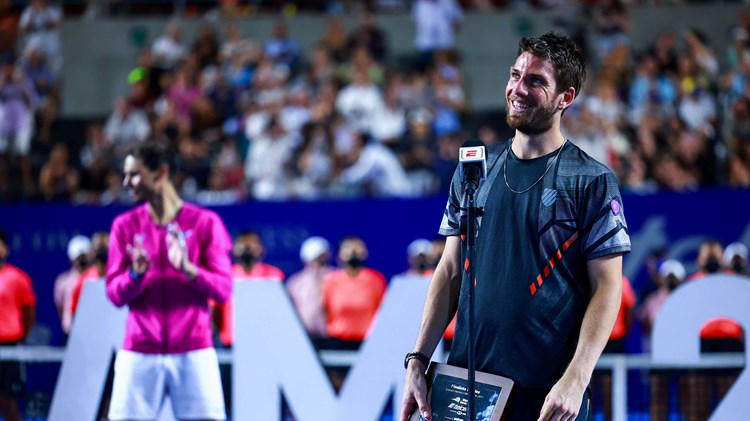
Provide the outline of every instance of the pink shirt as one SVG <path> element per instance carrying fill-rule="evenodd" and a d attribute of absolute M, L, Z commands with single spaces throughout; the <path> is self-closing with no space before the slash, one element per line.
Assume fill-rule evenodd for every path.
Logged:
<path fill-rule="evenodd" d="M 185 234 L 189 260 L 199 268 L 198 275 L 192 281 L 168 262 L 167 227 L 154 223 L 146 203 L 122 214 L 114 220 L 111 231 L 106 279 L 106 291 L 110 300 L 118 307 L 128 305 L 130 310 L 127 318 L 126 335 L 123 348 L 132 351 L 151 354 L 167 354 L 182 353 L 212 346 L 209 299 L 223 303 L 230 295 L 232 286 L 230 253 L 231 239 L 220 217 L 213 212 L 185 202 L 174 221 Z M 134 279 L 130 274 L 131 261 L 126 250 L 128 245 L 133 246 L 139 235 L 150 260 L 150 267 L 142 279 Z"/>
<path fill-rule="evenodd" d="M 300 318 L 307 331 L 311 336 L 318 337 L 327 337 L 326 322 L 327 321 L 322 301 L 322 284 L 324 277 L 334 270 L 328 266 L 323 267 L 310 265 L 290 277 L 287 283 L 288 292 L 291 298 L 294 303 Z"/>

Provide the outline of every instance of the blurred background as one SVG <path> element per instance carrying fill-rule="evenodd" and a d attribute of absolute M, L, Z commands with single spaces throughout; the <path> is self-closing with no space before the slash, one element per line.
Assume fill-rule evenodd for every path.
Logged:
<path fill-rule="evenodd" d="M 750 219 L 750 6 L 741 1 L 543 0 L 180 0 L 118 0 L 22 1 L 0 0 L 0 226 L 7 234 L 0 242 L 0 259 L 28 273 L 34 289 L 36 320 L 21 345 L 52 351 L 64 349 L 82 283 L 101 278 L 106 260 L 107 234 L 113 217 L 134 204 L 122 185 L 122 162 L 127 151 L 140 142 L 162 142 L 175 152 L 175 183 L 182 197 L 218 211 L 236 241 L 233 258 L 249 277 L 274 277 L 285 283 L 317 348 L 353 353 L 367 334 L 344 340 L 326 329 L 319 290 L 296 287 L 293 276 L 314 263 L 326 268 L 346 265 L 338 254 L 340 240 L 355 235 L 367 251 L 366 266 L 379 272 L 385 280 L 404 272 L 429 276 L 441 251 L 438 229 L 461 143 L 474 136 L 489 146 L 512 135 L 504 121 L 504 89 L 519 37 L 557 30 L 572 37 L 584 53 L 590 67 L 583 91 L 563 119 L 563 134 L 618 175 L 634 251 L 624 259 L 627 280 L 621 314 L 607 351 L 627 357 L 627 419 L 705 420 L 745 365 L 722 369 L 658 371 L 635 362 L 650 351 L 649 333 L 662 302 L 681 284 L 708 274 L 729 272 L 747 276 Z M 59 357 L 38 362 L 32 352 L 21 360 L 23 384 L 13 390 L 24 420 L 46 420 L 59 366 Z M 744 331 L 726 319 L 701 331 L 705 351 L 736 357 L 744 352 Z M 604 366 L 593 380 L 596 420 L 612 419 L 612 374 Z M 346 374 L 346 367 L 333 367 L 328 374 L 338 387 Z M 225 349 L 232 344 L 221 338 L 218 324 L 216 346 Z M 305 241 L 315 235 L 324 239 L 305 249 Z"/>

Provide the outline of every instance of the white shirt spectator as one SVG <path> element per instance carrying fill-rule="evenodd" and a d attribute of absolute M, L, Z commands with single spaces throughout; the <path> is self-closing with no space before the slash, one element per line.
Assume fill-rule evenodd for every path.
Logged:
<path fill-rule="evenodd" d="M 393 141 L 401 136 L 406 130 L 406 120 L 404 110 L 398 107 L 393 107 L 383 106 L 373 114 L 370 120 L 371 124 L 370 134 L 376 139 L 381 142 Z"/>
<path fill-rule="evenodd" d="M 157 66 L 166 69 L 171 69 L 183 58 L 186 53 L 186 48 L 181 42 L 180 28 L 178 24 L 172 23 L 167 28 L 165 34 L 156 39 L 152 46 L 152 51 Z"/>
<path fill-rule="evenodd" d="M 383 107 L 383 101 L 379 90 L 374 84 L 370 83 L 365 84 L 353 83 L 341 90 L 338 95 L 336 102 L 336 108 L 347 120 L 351 124 L 357 129 L 368 132 L 371 130 L 372 117 Z"/>
<path fill-rule="evenodd" d="M 292 137 L 282 131 L 272 134 L 275 129 L 270 129 L 253 139 L 249 149 L 245 163 L 245 176 L 252 184 L 252 196 L 257 199 L 262 200 L 284 199 L 288 197 L 289 189 L 286 171 L 287 164 L 291 158 L 292 146 Z"/>
<path fill-rule="evenodd" d="M 282 109 L 279 115 L 280 122 L 286 131 L 292 133 L 299 133 L 302 126 L 310 120 L 311 114 L 309 109 L 305 107 L 297 105 L 288 105 Z"/>
<path fill-rule="evenodd" d="M 375 196 L 384 197 L 413 197 L 409 180 L 403 168 L 394 153 L 386 147 L 377 143 L 370 143 L 363 148 L 357 161 L 351 166 L 343 171 L 340 177 L 341 182 L 349 184 L 370 185 Z"/>
<path fill-rule="evenodd" d="M 121 156 L 135 143 L 145 141 L 150 134 L 151 129 L 146 113 L 141 110 L 132 108 L 128 105 L 126 101 L 122 100 L 115 111 L 111 115 L 108 119 L 105 126 L 105 136 L 108 141 L 114 144 L 117 156 Z"/>
<path fill-rule="evenodd" d="M 412 18 L 416 27 L 416 34 L 415 45 L 418 51 L 427 51 L 449 49 L 453 48 L 455 42 L 454 25 L 462 20 L 463 14 L 460 5 L 454 0 L 418 0 L 413 3 L 412 10 Z"/>
<path fill-rule="evenodd" d="M 271 116 L 267 111 L 258 111 L 248 115 L 245 120 L 244 124 L 245 130 L 245 136 L 251 141 L 258 137 L 260 137 L 263 132 L 267 126 Z"/>
<path fill-rule="evenodd" d="M 62 59 L 60 49 L 59 31 L 58 27 L 62 19 L 62 12 L 60 8 L 55 6 L 45 5 L 43 1 L 36 1 L 25 8 L 19 20 L 19 26 L 26 34 L 26 48 L 32 47 L 36 48 L 44 54 L 54 71 L 58 72 L 62 64 Z"/>
<path fill-rule="evenodd" d="M 712 98 L 704 92 L 687 95 L 683 95 L 680 100 L 678 108 L 680 117 L 684 120 L 689 130 L 701 130 L 707 135 L 713 135 L 713 128 L 710 123 L 716 116 L 716 106 Z"/>

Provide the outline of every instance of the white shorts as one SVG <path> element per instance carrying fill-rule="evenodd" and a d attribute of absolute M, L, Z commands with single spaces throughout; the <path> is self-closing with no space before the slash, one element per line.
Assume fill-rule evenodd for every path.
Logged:
<path fill-rule="evenodd" d="M 30 149 L 33 132 L 33 119 L 29 119 L 29 123 L 23 125 L 23 127 L 14 134 L 7 135 L 0 133 L 0 154 L 12 153 L 21 156 L 28 156 Z M 0 118 L 2 118 L 2 111 L 0 111 Z"/>
<path fill-rule="evenodd" d="M 167 392 L 170 397 L 174 415 L 179 420 L 201 419 L 222 420 L 226 418 L 217 354 L 212 347 L 179 354 L 146 354 L 125 350 L 118 351 L 115 363 L 113 389 L 109 412 L 109 420 L 156 420 Z"/>

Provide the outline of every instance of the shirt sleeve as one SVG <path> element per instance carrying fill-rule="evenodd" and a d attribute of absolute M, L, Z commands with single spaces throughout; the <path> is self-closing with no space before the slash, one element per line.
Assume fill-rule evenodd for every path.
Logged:
<path fill-rule="evenodd" d="M 286 278 L 285 274 L 284 273 L 281 269 L 274 267 L 272 270 L 271 277 L 276 280 L 280 282 L 283 282 Z"/>
<path fill-rule="evenodd" d="M 122 219 L 118 217 L 114 221 L 112 226 L 108 248 L 108 255 L 106 277 L 106 293 L 111 302 L 118 307 L 121 307 L 128 304 L 141 295 L 144 289 L 143 277 L 136 279 L 130 276 L 130 259 L 127 255 L 126 248 L 128 244 L 122 225 Z"/>
<path fill-rule="evenodd" d="M 210 298 L 219 303 L 223 303 L 230 297 L 232 289 L 232 277 L 230 253 L 231 249 L 231 241 L 227 230 L 220 218 L 214 212 L 208 212 L 206 226 L 201 231 L 202 252 L 199 260 L 196 264 L 198 268 L 198 274 L 194 280 L 197 287 Z"/>
<path fill-rule="evenodd" d="M 628 253 L 631 249 L 631 244 L 627 226 L 624 215 L 623 203 L 615 177 L 610 171 L 596 177 L 586 188 L 582 205 L 581 220 L 582 229 L 581 233 L 583 253 L 587 260 L 591 260 L 613 254 Z"/>
<path fill-rule="evenodd" d="M 447 236 L 460 235 L 460 214 L 462 191 L 461 192 L 462 186 L 459 174 L 458 167 L 457 167 L 454 173 L 450 187 L 449 196 L 439 230 L 439 234 Z"/>

